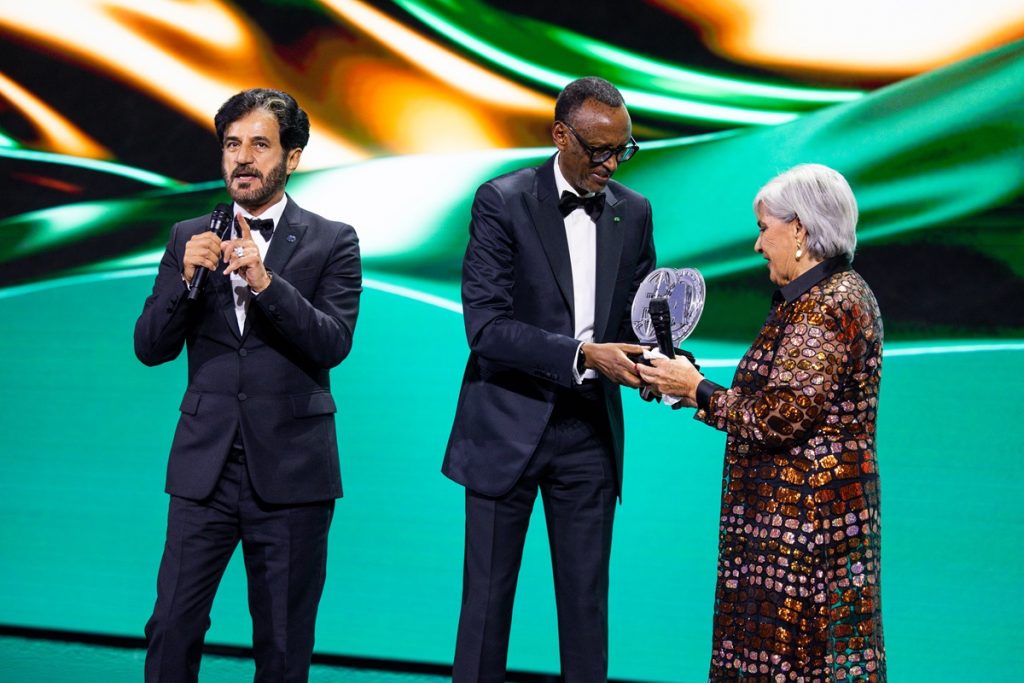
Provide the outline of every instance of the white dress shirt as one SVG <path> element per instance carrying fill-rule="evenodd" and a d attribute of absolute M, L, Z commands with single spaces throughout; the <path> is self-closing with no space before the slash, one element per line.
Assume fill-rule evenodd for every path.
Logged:
<path fill-rule="evenodd" d="M 594 338 L 596 291 L 596 224 L 581 206 L 565 216 L 564 221 L 570 257 L 574 298 L 574 337 L 581 342 L 577 349 L 576 359 L 584 342 L 592 342 Z M 561 174 L 557 154 L 554 165 L 555 182 L 558 198 L 565 191 L 580 195 Z M 577 363 L 574 357 L 573 372 L 577 382 L 598 377 L 598 373 L 592 369 L 588 369 L 581 375 L 576 374 Z"/>
<path fill-rule="evenodd" d="M 240 332 L 244 332 L 247 310 L 254 294 L 248 285 L 247 281 L 236 272 L 232 272 L 230 276 L 235 306 L 235 312 Z M 252 218 L 269 219 L 274 220 L 275 234 L 287 202 L 287 196 L 283 196 L 281 200 L 267 209 L 258 217 L 252 215 L 237 204 L 233 204 L 233 215 L 242 215 L 247 221 Z M 264 239 L 262 233 L 254 229 L 251 233 L 252 239 L 258 249 L 261 260 L 265 260 L 270 241 Z M 239 228 L 236 224 L 233 235 L 233 239 L 241 239 Z"/>

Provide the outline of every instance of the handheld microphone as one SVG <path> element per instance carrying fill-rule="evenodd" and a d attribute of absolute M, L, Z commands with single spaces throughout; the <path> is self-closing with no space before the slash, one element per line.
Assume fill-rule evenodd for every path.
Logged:
<path fill-rule="evenodd" d="M 214 208 L 210 219 L 209 230 L 215 232 L 222 241 L 228 238 L 233 223 L 233 219 L 230 208 L 227 204 L 221 203 Z M 195 301 L 198 297 L 210 272 L 206 267 L 198 267 L 196 271 L 187 296 L 188 301 Z"/>
<path fill-rule="evenodd" d="M 659 350 L 663 355 L 670 359 L 675 358 L 674 344 L 672 334 L 672 319 L 667 297 L 655 297 L 649 300 L 648 306 L 652 327 L 657 339 Z"/>

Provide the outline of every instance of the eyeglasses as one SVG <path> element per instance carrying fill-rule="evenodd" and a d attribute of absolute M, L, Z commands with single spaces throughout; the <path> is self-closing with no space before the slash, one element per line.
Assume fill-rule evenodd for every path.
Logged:
<path fill-rule="evenodd" d="M 639 149 L 635 139 L 631 136 L 628 144 L 616 148 L 602 147 L 594 147 L 585 142 L 575 129 L 565 121 L 561 121 L 570 131 L 574 136 L 582 148 L 588 153 L 591 163 L 595 165 L 604 163 L 614 156 L 618 163 L 624 163 L 631 159 Z"/>

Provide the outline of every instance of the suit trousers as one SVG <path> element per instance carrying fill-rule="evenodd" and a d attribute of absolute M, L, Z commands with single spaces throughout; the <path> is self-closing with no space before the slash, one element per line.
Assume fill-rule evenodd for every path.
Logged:
<path fill-rule="evenodd" d="M 233 450 L 210 497 L 200 502 L 172 496 L 169 507 L 166 543 L 158 575 L 156 606 L 145 630 L 148 647 L 145 668 L 146 683 L 197 682 L 202 649 L 215 593 L 235 547 L 241 542 L 247 576 L 249 609 L 252 617 L 256 683 L 284 682 L 305 683 L 309 674 L 317 610 L 325 581 L 328 533 L 334 510 L 334 500 L 302 505 L 271 505 L 259 500 L 252 488 L 242 453 Z"/>
<path fill-rule="evenodd" d="M 462 604 L 453 670 L 453 683 L 504 683 L 514 598 L 527 529 L 538 488 L 543 502 L 553 569 L 562 675 L 566 683 L 606 682 L 607 678 L 608 623 L 607 612 L 608 574 L 616 493 L 616 479 L 603 402 L 596 383 L 586 383 L 580 387 L 560 391 L 551 418 L 523 475 L 507 494 L 490 498 L 467 489 L 465 559 Z"/>

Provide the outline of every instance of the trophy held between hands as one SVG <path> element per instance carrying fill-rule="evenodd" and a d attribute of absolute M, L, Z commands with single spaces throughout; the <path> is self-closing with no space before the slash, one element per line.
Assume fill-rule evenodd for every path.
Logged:
<path fill-rule="evenodd" d="M 631 317 L 634 331 L 641 345 L 656 346 L 663 355 L 672 358 L 678 354 L 686 357 L 696 366 L 695 360 L 692 354 L 676 347 L 692 333 L 700 318 L 705 303 L 705 282 L 699 271 L 692 268 L 677 269 L 659 268 L 650 273 L 642 282 L 633 300 Z M 641 357 L 635 362 L 648 362 Z"/>

